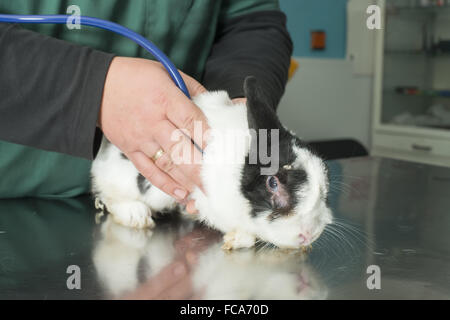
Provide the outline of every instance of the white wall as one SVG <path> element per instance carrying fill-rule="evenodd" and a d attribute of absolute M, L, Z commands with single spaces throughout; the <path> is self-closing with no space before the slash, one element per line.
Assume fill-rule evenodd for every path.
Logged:
<path fill-rule="evenodd" d="M 369 149 L 370 143 L 372 92 L 372 77 L 364 76 L 353 76 L 352 62 L 342 59 L 330 59 L 296 58 L 300 65 L 297 72 L 287 85 L 286 91 L 279 105 L 278 114 L 283 124 L 307 141 L 340 138 L 353 138 L 359 141 Z"/>

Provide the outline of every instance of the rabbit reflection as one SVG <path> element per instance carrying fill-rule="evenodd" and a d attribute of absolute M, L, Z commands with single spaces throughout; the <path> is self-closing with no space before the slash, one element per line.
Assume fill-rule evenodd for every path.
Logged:
<path fill-rule="evenodd" d="M 93 261 L 102 287 L 105 291 L 108 298 L 120 299 L 124 298 L 141 299 L 186 299 L 190 298 L 209 299 L 291 299 L 299 300 L 328 298 L 328 290 L 319 276 L 305 260 L 305 256 L 298 251 L 285 251 L 274 249 L 252 249 L 227 252 L 221 249 L 221 237 L 219 233 L 198 226 L 192 221 L 180 221 L 163 224 L 160 223 L 156 229 L 133 229 L 116 224 L 109 215 L 99 228 L 101 236 L 93 252 Z M 168 294 L 170 288 L 162 288 L 165 281 L 174 283 L 171 277 L 164 277 L 165 270 L 177 260 L 186 260 L 187 253 L 195 254 L 194 262 L 189 265 L 188 274 L 189 288 L 184 287 L 176 290 L 176 294 Z"/>

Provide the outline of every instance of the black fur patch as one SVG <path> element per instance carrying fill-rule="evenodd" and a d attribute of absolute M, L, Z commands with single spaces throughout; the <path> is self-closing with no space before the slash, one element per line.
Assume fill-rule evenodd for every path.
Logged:
<path fill-rule="evenodd" d="M 296 193 L 299 189 L 307 180 L 306 172 L 302 168 L 294 169 L 284 169 L 283 166 L 291 164 L 295 161 L 296 156 L 293 152 L 293 145 L 303 148 L 307 146 L 302 141 L 294 136 L 282 126 L 273 108 L 267 103 L 268 99 L 264 96 L 257 83 L 255 77 L 247 77 L 244 84 L 244 89 L 247 99 L 247 115 L 249 124 L 249 128 L 259 131 L 259 129 L 279 129 L 279 167 L 276 176 L 288 194 L 288 202 L 287 206 L 281 207 L 276 207 L 272 200 L 272 193 L 267 190 L 266 183 L 268 176 L 261 174 L 261 168 L 266 167 L 270 167 L 271 164 L 263 165 L 258 157 L 257 164 L 250 164 L 248 156 L 243 169 L 241 183 L 241 191 L 251 204 L 252 208 L 251 215 L 256 216 L 265 211 L 272 212 L 268 218 L 272 220 L 282 216 L 290 215 L 297 204 L 298 200 Z M 257 134 L 256 139 L 252 140 L 251 151 L 258 150 L 260 136 Z M 267 130 L 267 140 L 268 146 L 267 150 L 271 150 L 272 143 L 270 130 Z"/>
<path fill-rule="evenodd" d="M 140 194 L 145 194 L 149 189 L 151 186 L 151 185 L 148 181 L 143 175 L 139 174 L 138 173 L 137 179 L 137 183 L 139 190 L 142 193 Z"/>
<path fill-rule="evenodd" d="M 268 176 L 261 174 L 261 164 L 248 164 L 248 157 L 243 169 L 241 184 L 241 191 L 251 204 L 252 208 L 251 215 L 256 216 L 265 211 L 271 211 L 270 220 L 273 220 L 279 217 L 289 215 L 298 203 L 298 199 L 296 193 L 299 189 L 307 180 L 307 175 L 305 171 L 301 169 L 284 169 L 282 166 L 293 163 L 295 159 L 295 155 L 291 152 L 291 146 L 289 146 L 286 153 L 280 150 L 280 167 L 276 175 L 280 182 L 285 188 L 289 195 L 288 206 L 281 208 L 274 207 L 271 198 L 272 194 L 267 190 L 266 183 Z"/>

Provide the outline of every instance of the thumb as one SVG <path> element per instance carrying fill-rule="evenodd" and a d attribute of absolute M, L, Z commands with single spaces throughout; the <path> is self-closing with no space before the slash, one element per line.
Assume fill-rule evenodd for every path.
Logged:
<path fill-rule="evenodd" d="M 190 76 L 180 71 L 180 72 L 189 92 L 192 97 L 194 97 L 198 95 L 207 91 L 205 87 L 196 80 Z"/>

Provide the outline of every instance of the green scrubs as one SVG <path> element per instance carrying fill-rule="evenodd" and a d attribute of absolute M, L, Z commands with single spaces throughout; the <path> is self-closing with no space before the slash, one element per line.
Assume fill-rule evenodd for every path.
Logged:
<path fill-rule="evenodd" d="M 137 0 L 130 1 L 114 0 L 93 1 L 89 0 L 43 0 L 39 1 L 29 0 L 0 0 L 0 12 L 8 14 L 65 14 L 69 5 L 79 5 L 82 15 L 91 16 L 113 21 L 129 28 L 145 36 L 165 52 L 178 68 L 200 81 L 204 67 L 214 41 L 217 26 L 222 21 L 255 11 L 278 9 L 278 0 Z M 0 141 L 0 198 L 28 197 L 50 197 L 57 198 L 72 197 L 89 192 L 89 179 L 90 161 L 56 153 L 44 151 Z M 153 58 L 130 40 L 105 30 L 82 26 L 80 30 L 74 29 L 70 30 L 64 25 L 39 25 L 25 25 L 23 27 L 48 35 L 115 54 L 124 56 Z"/>

